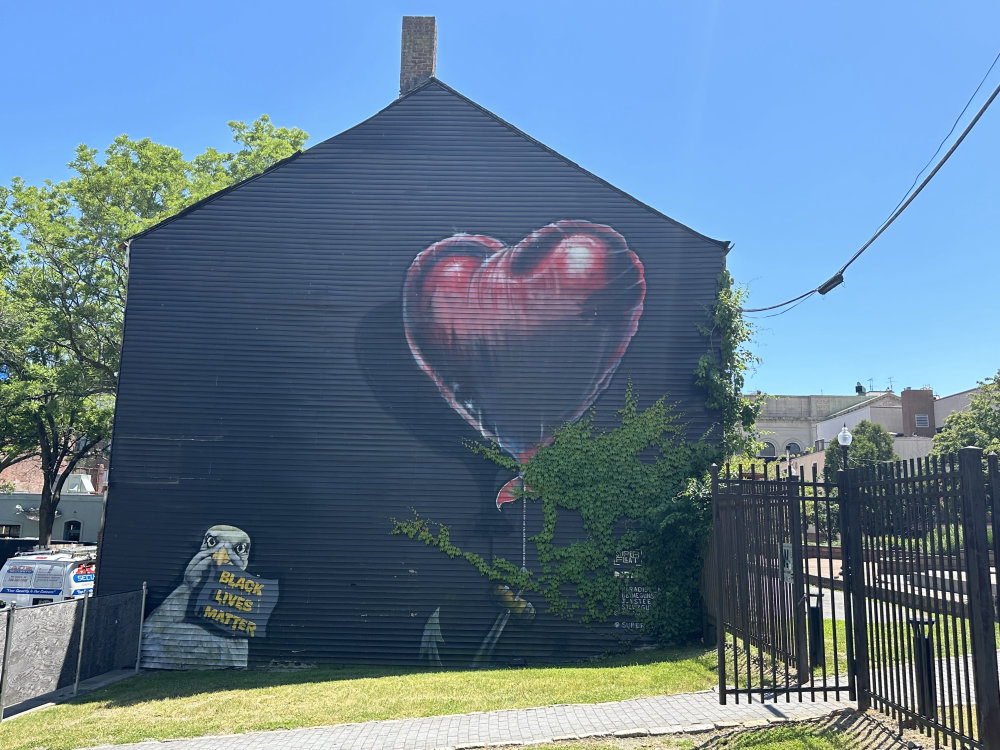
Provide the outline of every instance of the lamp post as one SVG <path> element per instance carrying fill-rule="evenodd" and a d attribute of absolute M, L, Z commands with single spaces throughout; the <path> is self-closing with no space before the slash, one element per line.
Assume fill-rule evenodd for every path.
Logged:
<path fill-rule="evenodd" d="M 848 449 L 852 442 L 853 438 L 845 423 L 842 429 L 838 434 L 837 439 L 842 449 L 843 469 L 846 471 L 848 467 Z"/>

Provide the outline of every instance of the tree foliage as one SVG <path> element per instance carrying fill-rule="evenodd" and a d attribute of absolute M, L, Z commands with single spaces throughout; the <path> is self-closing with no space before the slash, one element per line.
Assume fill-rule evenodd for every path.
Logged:
<path fill-rule="evenodd" d="M 242 122 L 229 122 L 238 151 L 222 153 L 211 148 L 187 161 L 179 150 L 144 139 L 135 141 L 123 135 L 113 140 L 99 160 L 97 150 L 80 144 L 69 167 L 73 174 L 64 181 L 33 186 L 16 177 L 9 187 L 0 186 L 0 245 L 10 260 L 4 279 L 16 278 L 19 295 L 48 309 L 47 342 L 61 347 L 98 375 L 103 393 L 115 392 L 126 292 L 127 260 L 126 239 L 171 216 L 195 202 L 256 173 L 299 150 L 309 136 L 300 129 L 276 128 L 265 114 L 250 125 Z"/>
<path fill-rule="evenodd" d="M 882 426 L 862 419 L 852 430 L 853 440 L 848 449 L 848 467 L 854 467 L 888 461 L 899 460 L 893 448 L 893 438 Z M 825 450 L 824 480 L 828 482 L 836 482 L 838 470 L 843 467 L 843 449 L 835 438 Z"/>
<path fill-rule="evenodd" d="M 39 449 L 37 429 L 28 412 L 22 408 L 23 401 L 19 393 L 12 389 L 5 388 L 9 375 L 5 373 L 0 384 L 0 472 L 13 465 L 38 456 Z"/>
<path fill-rule="evenodd" d="M 934 436 L 934 453 L 939 454 L 955 452 L 964 447 L 973 446 L 981 448 L 987 452 L 1000 452 L 1000 369 L 995 375 L 979 382 L 979 391 L 973 396 L 967 409 L 953 413 L 946 418 L 942 430 Z"/>
<path fill-rule="evenodd" d="M 276 128 L 265 115 L 252 123 L 229 122 L 238 149 L 230 153 L 210 149 L 188 161 L 178 150 L 143 139 L 116 138 L 102 154 L 82 144 L 69 164 L 71 176 L 63 181 L 30 186 L 18 177 L 0 190 L 0 406 L 0 461 L 12 462 L 39 455 L 44 482 L 40 511 L 40 542 L 46 545 L 63 483 L 80 461 L 110 437 L 124 315 L 127 274 L 127 239 L 221 189 L 253 175 L 300 149 L 308 135 L 299 129 Z"/>
<path fill-rule="evenodd" d="M 6 363 L 20 361 L 19 352 L 15 351 L 15 343 L 26 324 L 23 315 L 10 304 L 2 286 L 0 286 L 0 471 L 17 463 L 37 456 L 39 448 L 36 426 L 24 408 L 24 401 L 14 388 L 3 387 L 9 384 L 12 373 Z"/>

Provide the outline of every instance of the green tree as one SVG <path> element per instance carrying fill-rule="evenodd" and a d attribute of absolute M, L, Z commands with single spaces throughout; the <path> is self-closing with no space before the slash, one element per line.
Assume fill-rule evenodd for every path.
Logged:
<path fill-rule="evenodd" d="M 899 460 L 894 451 L 892 436 L 881 426 L 862 419 L 852 430 L 853 440 L 848 449 L 848 467 L 854 467 L 888 461 Z M 837 482 L 837 471 L 843 467 L 843 449 L 835 438 L 825 450 L 824 480 L 828 482 Z"/>
<path fill-rule="evenodd" d="M 973 396 L 967 409 L 948 415 L 941 431 L 934 436 L 934 453 L 939 454 L 956 452 L 961 448 L 969 446 L 979 447 L 988 452 L 1000 452 L 1000 369 L 995 375 L 979 382 L 979 391 Z"/>
<path fill-rule="evenodd" d="M 7 387 L 11 375 L 5 371 L 0 376 L 0 472 L 13 465 L 38 455 L 39 448 L 37 431 L 33 422 L 23 408 L 23 399 L 13 393 L 14 389 Z"/>
<path fill-rule="evenodd" d="M 11 381 L 11 371 L 4 363 L 17 360 L 13 347 L 16 338 L 24 327 L 24 320 L 14 313 L 13 306 L 8 304 L 3 289 L 0 287 L 0 472 L 10 466 L 38 455 L 38 436 L 34 423 L 24 408 L 24 400 L 15 388 L 7 387 Z"/>
<path fill-rule="evenodd" d="M 75 360 L 58 347 L 44 347 L 32 345 L 33 339 L 24 338 L 25 346 L 21 363 L 6 363 L 6 376 L 0 384 L 0 404 L 8 409 L 6 418 L 0 419 L 0 430 L 13 424 L 19 434 L 32 438 L 35 444 L 28 453 L 21 453 L 21 459 L 38 456 L 43 480 L 39 509 L 39 543 L 45 545 L 51 540 L 52 524 L 63 486 L 80 461 L 110 437 L 113 412 L 113 397 L 96 392 L 98 379 L 88 367 Z"/>
<path fill-rule="evenodd" d="M 9 379 L 9 374 L 4 373 L 0 380 L 0 472 L 13 465 L 38 455 L 38 441 L 35 427 L 22 408 L 21 400 L 12 394 L 8 394 L 9 389 L 4 387 Z"/>
<path fill-rule="evenodd" d="M 265 114 L 252 123 L 229 122 L 238 151 L 220 152 L 210 148 L 188 162 L 179 150 L 144 139 L 135 141 L 122 134 L 111 143 L 99 161 L 97 150 L 80 144 L 69 166 L 73 174 L 66 181 L 33 186 L 16 177 L 8 188 L 0 186 L 0 245 L 9 261 L 0 271 L 16 277 L 21 294 L 52 310 L 46 335 L 98 375 L 103 393 L 115 393 L 125 302 L 127 267 L 127 239 L 221 189 L 248 178 L 296 152 L 309 136 L 298 128 L 276 128 Z"/>
<path fill-rule="evenodd" d="M 8 416 L 0 421 L 0 445 L 4 456 L 24 456 L 24 429 L 30 424 L 34 437 L 31 452 L 39 455 L 44 482 L 40 512 L 39 541 L 47 545 L 62 486 L 75 465 L 109 438 L 117 379 L 126 294 L 128 238 L 189 206 L 294 154 L 309 137 L 300 129 L 276 128 L 265 114 L 252 123 L 229 122 L 238 149 L 231 153 L 208 149 L 189 161 L 178 150 L 146 140 L 117 137 L 98 159 L 98 151 L 83 145 L 77 147 L 69 179 L 33 186 L 16 177 L 8 187 L 0 186 L 0 404 Z"/>

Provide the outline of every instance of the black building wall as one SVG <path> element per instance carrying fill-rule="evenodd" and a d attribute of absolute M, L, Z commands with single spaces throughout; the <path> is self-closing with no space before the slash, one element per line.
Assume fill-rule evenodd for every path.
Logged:
<path fill-rule="evenodd" d="M 499 613 L 490 585 L 463 562 L 390 532 L 393 519 L 420 515 L 449 525 L 459 547 L 520 559 L 521 510 L 518 502 L 496 509 L 496 493 L 511 476 L 469 451 L 462 442 L 480 435 L 443 397 L 408 345 L 403 319 L 403 282 L 417 254 L 459 232 L 493 238 L 511 247 L 554 222 L 575 221 L 613 228 L 640 261 L 646 290 L 636 330 L 609 382 L 595 397 L 599 419 L 614 418 L 629 378 L 644 407 L 666 393 L 684 414 L 690 437 L 699 438 L 713 425 L 692 373 L 709 344 L 696 327 L 706 320 L 727 247 L 666 218 L 533 141 L 435 80 L 356 127 L 138 237 L 131 243 L 129 293 L 99 590 L 104 595 L 150 582 L 150 609 L 193 584 L 200 552 L 222 549 L 224 540 L 204 541 L 206 530 L 221 525 L 236 527 L 250 538 L 245 571 L 268 581 L 272 608 L 264 637 L 250 638 L 249 662 L 272 659 L 415 660 L 432 613 L 438 611 L 441 657 L 462 662 L 480 646 Z M 495 660 L 568 658 L 609 648 L 605 636 L 538 613 L 532 622 L 511 621 L 496 645 Z M 498 348 L 493 357 L 512 372 L 530 371 L 538 386 L 556 394 L 567 370 L 595 357 L 557 334 L 544 352 Z M 196 596 L 176 595 L 181 618 L 196 617 Z M 528 533 L 540 526 L 537 508 L 528 507 Z M 515 411 L 523 406 L 508 393 L 500 407 Z M 232 537 L 226 557 L 239 556 Z"/>

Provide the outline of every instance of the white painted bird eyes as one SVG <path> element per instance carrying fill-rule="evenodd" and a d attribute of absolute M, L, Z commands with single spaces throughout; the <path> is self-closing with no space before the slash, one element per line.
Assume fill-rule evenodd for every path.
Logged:
<path fill-rule="evenodd" d="M 216 537 L 211 535 L 207 535 L 205 539 L 205 543 L 207 547 L 211 548 L 217 545 L 218 541 Z"/>
<path fill-rule="evenodd" d="M 235 545 L 234 550 L 237 554 L 242 555 L 246 554 L 249 549 L 249 543 L 242 542 Z"/>

